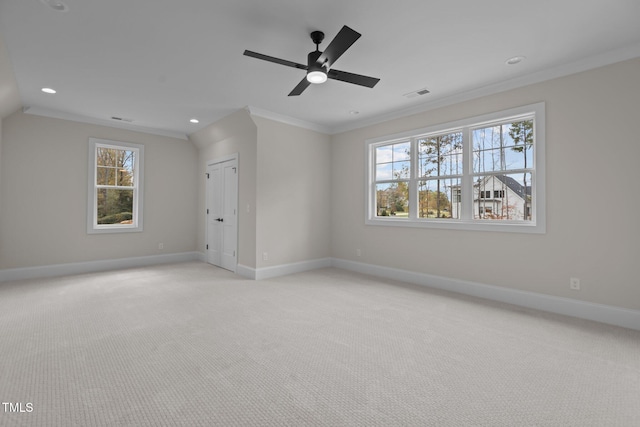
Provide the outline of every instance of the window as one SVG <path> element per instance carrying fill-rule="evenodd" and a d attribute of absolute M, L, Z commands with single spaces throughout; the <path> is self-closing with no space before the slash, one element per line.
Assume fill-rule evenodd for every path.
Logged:
<path fill-rule="evenodd" d="M 372 225 L 383 225 L 545 233 L 544 174 L 544 104 L 540 103 L 391 136 L 366 141 L 369 163 L 367 179 L 366 216 L 365 223 Z"/>
<path fill-rule="evenodd" d="M 144 154 L 144 146 L 137 144 L 89 138 L 89 187 L 87 229 L 87 233 L 105 233 L 142 231 L 143 158 Z"/>
<path fill-rule="evenodd" d="M 375 188 L 376 196 L 376 216 L 389 216 L 408 217 L 409 200 L 408 195 L 408 188 L 410 160 L 410 143 L 407 141 L 387 145 L 376 148 L 375 152 L 376 164 L 376 184 Z"/>
<path fill-rule="evenodd" d="M 531 221 L 531 217 L 527 215 L 527 208 L 531 203 L 531 187 L 534 145 L 533 140 L 534 135 L 533 128 L 535 115 L 526 117 L 508 120 L 472 128 L 470 133 L 473 159 L 473 173 L 474 189 L 477 188 L 480 194 L 480 199 L 490 199 L 492 191 L 495 199 L 505 199 L 495 205 L 495 211 L 481 210 L 474 209 L 474 218 L 480 219 Z M 484 202 L 477 203 L 479 208 Z"/>
<path fill-rule="evenodd" d="M 458 187 L 457 187 L 453 189 L 452 202 L 453 203 L 457 203 L 461 202 L 461 189 Z"/>
<path fill-rule="evenodd" d="M 462 169 L 462 132 L 450 132 L 448 133 L 436 134 L 418 138 L 414 140 L 418 153 L 418 197 L 419 203 L 418 218 L 453 218 L 457 218 L 457 211 L 451 209 L 451 201 L 460 186 L 460 176 Z"/>

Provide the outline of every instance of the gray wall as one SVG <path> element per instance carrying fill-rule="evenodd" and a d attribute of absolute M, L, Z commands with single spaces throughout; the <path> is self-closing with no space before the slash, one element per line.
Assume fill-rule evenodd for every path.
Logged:
<path fill-rule="evenodd" d="M 196 231 L 196 174 L 194 168 L 198 152 L 189 141 L 70 121 L 36 116 L 18 112 L 4 119 L 2 130 L 2 165 L 0 169 L 0 179 L 3 210 L 0 220 L 0 268 L 4 269 L 188 252 L 195 251 Z M 127 233 L 92 235 L 86 233 L 88 178 L 88 137 L 92 137 L 144 144 L 145 153 L 144 231 L 139 233 Z M 158 248 L 159 242 L 164 244 L 163 251 Z"/>
<path fill-rule="evenodd" d="M 640 251 L 638 179 L 637 175 L 640 146 L 636 127 L 640 116 L 640 58 L 582 73 L 386 122 L 333 136 L 332 145 L 332 257 L 453 278 L 640 310 L 640 287 L 638 277 L 638 257 Z M 364 226 L 364 143 L 368 139 L 542 101 L 546 103 L 547 234 L 540 235 L 368 226 Z M 581 278 L 582 291 L 577 292 L 569 289 L 569 277 Z M 362 257 L 356 257 L 356 248 L 362 248 Z"/>
<path fill-rule="evenodd" d="M 9 58 L 8 52 L 2 38 L 0 36 L 0 119 L 5 117 L 20 109 L 22 107 L 18 88 Z"/>
<path fill-rule="evenodd" d="M 0 36 L 0 218 L 2 218 L 3 210 L 2 183 L 2 119 L 3 119 L 21 108 L 21 102 L 17 84 L 4 42 Z M 3 240 L 2 231 L 0 229 L 0 241 Z M 0 260 L 3 256 L 1 246 L 0 248 Z"/>
<path fill-rule="evenodd" d="M 191 135 L 190 139 L 198 148 L 197 172 L 198 176 L 197 196 L 198 200 L 197 213 L 197 250 L 204 253 L 206 241 L 206 218 L 205 214 L 206 194 L 206 182 L 204 178 L 208 162 L 229 155 L 238 153 L 239 182 L 238 195 L 239 214 L 238 219 L 238 264 L 249 267 L 255 268 L 256 206 L 257 130 L 247 111 L 242 109 Z"/>
<path fill-rule="evenodd" d="M 190 138 L 199 149 L 198 176 L 204 177 L 207 162 L 234 153 L 239 153 L 239 227 L 238 264 L 253 269 L 330 257 L 330 136 L 317 132 L 251 115 L 245 108 L 191 135 Z M 206 225 L 205 220 L 205 179 L 198 179 L 198 250 L 204 251 Z M 269 252 L 269 261 L 263 261 L 262 252 Z"/>
<path fill-rule="evenodd" d="M 330 257 L 331 212 L 330 201 L 331 172 L 330 155 L 331 145 L 329 136 L 324 134 L 258 117 L 254 117 L 258 130 L 258 141 L 257 220 L 257 267 L 259 268 Z M 263 259 L 263 252 L 268 252 L 268 261 Z"/>

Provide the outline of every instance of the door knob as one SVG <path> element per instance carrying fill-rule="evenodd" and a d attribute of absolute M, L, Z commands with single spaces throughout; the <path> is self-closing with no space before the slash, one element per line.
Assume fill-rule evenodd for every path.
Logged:
<path fill-rule="evenodd" d="M 224 220 L 223 218 L 217 218 L 216 221 L 221 222 L 225 221 Z"/>

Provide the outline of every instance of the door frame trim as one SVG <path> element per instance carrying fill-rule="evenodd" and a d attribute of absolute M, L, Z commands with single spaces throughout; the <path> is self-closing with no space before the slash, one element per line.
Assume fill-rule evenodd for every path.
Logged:
<path fill-rule="evenodd" d="M 207 167 L 212 166 L 216 164 L 234 160 L 238 160 L 239 156 L 237 152 L 232 154 L 224 156 L 218 157 L 214 159 L 207 161 Z"/>

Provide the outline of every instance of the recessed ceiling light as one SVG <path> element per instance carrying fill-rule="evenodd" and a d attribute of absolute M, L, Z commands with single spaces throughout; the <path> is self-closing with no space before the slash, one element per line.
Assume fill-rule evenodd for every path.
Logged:
<path fill-rule="evenodd" d="M 68 11 L 68 7 L 66 4 L 59 0 L 41 0 L 42 3 L 54 10 L 60 12 L 64 12 Z"/>
<path fill-rule="evenodd" d="M 527 58 L 524 56 L 517 56 L 509 58 L 505 62 L 505 64 L 510 65 L 514 65 L 519 63 L 523 61 L 523 60 Z"/>
<path fill-rule="evenodd" d="M 55 94 L 56 92 L 56 90 L 51 88 L 45 87 L 46 88 L 42 88 L 41 91 L 48 94 Z"/>
<path fill-rule="evenodd" d="M 195 118 L 191 118 L 193 119 L 190 119 L 190 123 L 196 124 L 199 123 L 199 120 Z"/>

